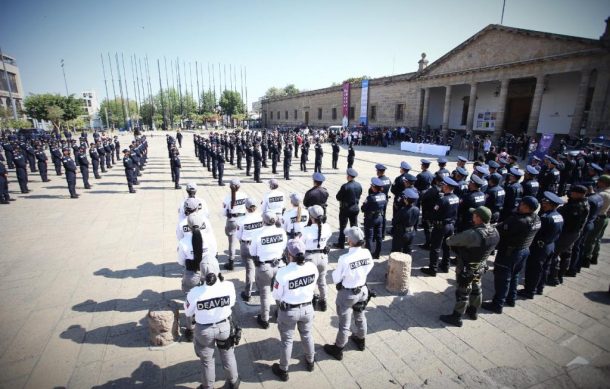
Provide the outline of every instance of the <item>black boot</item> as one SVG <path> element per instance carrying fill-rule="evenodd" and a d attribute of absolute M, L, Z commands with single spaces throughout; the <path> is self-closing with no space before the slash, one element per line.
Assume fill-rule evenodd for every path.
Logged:
<path fill-rule="evenodd" d="M 461 318 L 461 314 L 454 312 L 452 314 L 446 315 L 441 315 L 439 319 L 445 323 L 455 326 L 460 327 L 462 327 L 463 322 Z"/>
<path fill-rule="evenodd" d="M 326 353 L 332 356 L 336 359 L 338 360 L 342 360 L 343 356 L 343 349 L 339 347 L 334 344 L 325 344 L 323 348 Z"/>
<path fill-rule="evenodd" d="M 278 363 L 274 363 L 272 366 L 272 371 L 280 380 L 285 382 L 288 381 L 289 378 L 288 373 L 287 371 L 281 369 L 280 365 Z"/>
<path fill-rule="evenodd" d="M 268 329 L 269 327 L 269 322 L 262 319 L 261 315 L 258 315 L 256 321 L 257 319 L 257 322 L 262 329 Z"/>
<path fill-rule="evenodd" d="M 482 303 L 481 307 L 486 310 L 497 314 L 501 314 L 503 309 L 495 304 L 491 301 L 487 301 Z"/>
<path fill-rule="evenodd" d="M 318 305 L 318 310 L 324 312 L 327 310 L 327 304 L 325 300 L 318 300 L 317 307 Z"/>
<path fill-rule="evenodd" d="M 241 297 L 243 301 L 248 302 L 249 302 L 251 296 L 245 291 L 242 291 L 241 293 Z"/>
<path fill-rule="evenodd" d="M 230 260 L 222 266 L 226 270 L 230 271 L 234 270 L 234 261 L 232 260 Z"/>
<path fill-rule="evenodd" d="M 349 339 L 354 342 L 356 346 L 359 351 L 364 351 L 365 349 L 365 338 L 360 338 L 354 335 L 350 335 Z"/>
<path fill-rule="evenodd" d="M 468 306 L 466 310 L 466 315 L 472 320 L 477 320 L 478 318 L 477 308 L 473 306 Z"/>
<path fill-rule="evenodd" d="M 427 267 L 428 268 L 424 267 L 425 268 L 421 268 L 420 271 L 427 276 L 435 277 L 437 273 L 434 269 Z"/>
<path fill-rule="evenodd" d="M 191 329 L 185 329 L 184 333 L 183 334 L 183 339 L 187 342 L 192 342 L 193 338 L 193 330 Z"/>

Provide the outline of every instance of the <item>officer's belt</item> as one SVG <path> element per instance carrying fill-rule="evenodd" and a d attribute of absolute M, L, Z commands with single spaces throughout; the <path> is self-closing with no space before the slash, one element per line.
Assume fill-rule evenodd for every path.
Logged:
<path fill-rule="evenodd" d="M 251 240 L 241 240 L 240 239 L 241 243 L 246 243 L 247 244 L 251 243 Z"/>
<path fill-rule="evenodd" d="M 210 326 L 219 324 L 229 320 L 230 318 L 230 316 L 226 318 L 217 322 L 213 323 L 204 323 L 206 324 L 200 323 L 196 323 L 202 326 Z"/>
<path fill-rule="evenodd" d="M 230 214 L 230 217 L 240 217 L 245 215 L 245 213 L 238 213 L 234 214 Z"/>
<path fill-rule="evenodd" d="M 405 228 L 405 232 L 410 232 L 414 231 L 414 227 L 412 225 L 411 227 L 407 227 Z"/>
<path fill-rule="evenodd" d="M 280 262 L 281 258 L 275 258 L 277 259 L 273 259 L 264 261 L 259 261 L 261 260 L 257 261 L 261 264 L 266 263 L 272 263 L 276 261 Z"/>
<path fill-rule="evenodd" d="M 452 220 L 437 220 L 432 222 L 434 223 L 432 224 L 439 225 L 444 225 L 453 224 L 456 222 Z"/>
<path fill-rule="evenodd" d="M 298 304 L 290 304 L 283 302 L 281 302 L 285 307 L 289 309 L 302 307 L 311 305 L 312 303 L 312 301 L 307 301 L 309 302 L 306 302 Z"/>
<path fill-rule="evenodd" d="M 345 290 L 352 291 L 352 292 L 358 290 L 358 293 L 365 285 L 361 286 L 352 288 L 348 288 L 344 287 L 341 289 Z"/>
<path fill-rule="evenodd" d="M 306 250 L 306 253 L 322 253 L 326 250 L 324 249 L 317 249 L 313 250 Z"/>

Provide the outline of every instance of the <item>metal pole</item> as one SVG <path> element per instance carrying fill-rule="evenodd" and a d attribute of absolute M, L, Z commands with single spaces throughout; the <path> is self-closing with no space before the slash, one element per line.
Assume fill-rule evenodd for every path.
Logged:
<path fill-rule="evenodd" d="M 501 18 L 500 24 L 502 25 L 503 23 L 504 14 L 505 10 L 506 0 L 503 0 L 503 4 Z"/>
<path fill-rule="evenodd" d="M 123 69 L 123 74 L 125 82 L 126 102 L 126 111 L 128 119 L 128 128 L 131 129 L 131 118 L 130 113 L 129 106 L 128 81 L 125 69 L 124 57 L 122 52 L 121 57 L 121 58 Z"/>
<path fill-rule="evenodd" d="M 164 101 L 161 75 L 160 66 L 160 62 L 158 58 L 157 62 L 158 68 L 159 82 L 161 101 L 162 110 L 163 122 L 163 129 L 167 129 L 167 123 L 166 118 Z"/>
<path fill-rule="evenodd" d="M 124 96 L 123 97 L 122 81 L 119 63 L 118 57 L 118 53 L 115 52 L 115 60 L 117 69 L 119 86 L 120 95 L 123 114 L 123 120 L 124 124 L 128 127 L 127 118 L 127 112 L 126 112 Z"/>
<path fill-rule="evenodd" d="M 234 65 L 233 69 L 234 87 L 234 92 L 237 93 L 237 84 L 236 73 L 236 69 Z"/>
<path fill-rule="evenodd" d="M 130 55 L 131 68 L 133 84 L 135 103 L 136 101 L 136 112 L 139 117 L 140 115 L 140 109 L 141 105 L 139 93 L 139 88 L 136 86 L 139 86 L 139 82 L 137 82 L 137 73 L 135 69 L 134 71 L 134 63 L 133 56 Z M 137 119 L 138 121 L 139 123 L 139 119 Z"/>
<path fill-rule="evenodd" d="M 169 118 L 170 126 L 173 127 L 173 108 L 172 101 L 169 96 L 169 81 L 167 64 L 166 57 L 164 57 L 164 64 L 166 80 L 166 93 L 168 97 L 168 99 L 167 110 L 169 114 Z"/>
<path fill-rule="evenodd" d="M 106 99 L 106 107 L 105 111 L 106 117 L 106 124 L 107 128 L 110 128 L 109 124 L 109 120 L 107 108 L 110 102 L 109 99 L 108 91 L 107 82 L 106 76 L 104 63 L 102 54 L 100 54 L 102 64 L 104 80 L 105 85 Z"/>
<path fill-rule="evenodd" d="M 201 110 L 201 93 L 199 81 L 199 68 L 198 61 L 196 61 L 195 65 L 196 71 L 197 91 L 198 100 L 197 98 L 198 104 L 198 112 L 202 111 Z"/>
<path fill-rule="evenodd" d="M 67 80 L 65 72 L 64 61 L 65 60 L 61 59 L 61 66 L 64 80 L 66 92 L 66 96 L 68 97 L 69 95 L 67 83 Z"/>
<path fill-rule="evenodd" d="M 243 110 L 246 115 L 247 115 L 247 113 L 245 105 L 245 101 L 243 100 L 244 96 L 244 92 L 243 85 L 244 87 L 243 70 L 243 66 L 240 66 L 240 87 L 242 102 L 244 102 L 244 108 Z"/>
<path fill-rule="evenodd" d="M 9 99 L 11 103 L 13 114 L 13 118 L 16 119 L 18 118 L 17 114 L 16 105 L 14 98 L 13 99 L 12 89 L 8 75 L 7 69 L 6 68 L 6 64 L 4 60 L 4 56 L 0 47 L 0 59 L 1 59 L 4 71 L 5 79 L 7 84 L 9 95 Z"/>
<path fill-rule="evenodd" d="M 246 114 L 247 114 L 249 109 L 248 102 L 248 97 L 247 80 L 247 67 L 244 67 L 244 72 L 245 90 L 246 108 Z"/>
<path fill-rule="evenodd" d="M 155 106 L 154 104 L 152 90 L 152 85 L 150 79 L 150 69 L 147 54 L 145 57 L 145 67 L 147 75 L 147 85 L 149 93 L 149 98 L 151 106 L 151 129 L 155 129 L 154 122 Z"/>

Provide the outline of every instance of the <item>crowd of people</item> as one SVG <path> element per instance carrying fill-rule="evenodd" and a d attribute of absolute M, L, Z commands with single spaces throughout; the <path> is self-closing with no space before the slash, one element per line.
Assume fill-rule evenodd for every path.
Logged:
<path fill-rule="evenodd" d="M 580 150 L 532 158 L 523 170 L 517 162 L 520 158 L 490 148 L 485 162 L 478 160 L 468 167 L 468 158 L 458 156 L 456 168 L 451 172 L 446 168 L 448 158 L 421 159 L 421 172 L 413 176 L 409 162 L 401 162 L 399 175 L 392 180 L 386 176 L 386 166 L 377 163 L 367 193 L 357 179 L 358 173 L 351 165 L 346 171 L 346 181 L 335 195 L 339 205 L 339 236 L 337 242 L 329 242 L 333 232 L 327 222 L 326 208 L 331 195 L 324 186 L 321 157 L 316 159 L 311 188 L 304 194 L 283 192 L 277 179 L 268 180 L 269 189 L 260 201 L 248 196 L 237 178 L 230 181 L 230 192 L 223 202 L 229 251 L 228 261 L 221 266 L 216 259 L 217 245 L 212 233 L 205 199 L 196 196 L 196 184 L 187 185 L 188 196 L 180 210 L 182 217 L 178 225 L 179 261 L 186 265 L 182 284 L 186 297 L 186 340 L 194 337 L 196 354 L 201 358 L 203 368 L 202 387 L 211 387 L 214 380 L 213 354 L 216 344 L 219 348 L 229 387 L 236 387 L 239 383 L 233 348 L 239 341 L 240 330 L 231 313 L 237 294 L 232 283 L 223 280 L 221 270 L 233 271 L 238 255 L 245 267 L 245 286 L 238 296 L 249 303 L 256 288 L 260 296 L 260 310 L 256 320 L 261 329 L 267 329 L 275 315 L 281 341 L 278 363 L 273 364 L 272 371 L 280 380 L 287 381 L 295 327 L 299 332 L 303 343 L 305 364 L 308 371 L 315 370 L 312 325 L 314 311 L 325 312 L 328 306 L 328 254 L 332 248 L 349 250 L 339 257 L 331 279 L 338 291 L 335 301 L 339 322 L 335 341 L 322 347 L 327 354 L 341 361 L 346 345 L 351 341 L 357 350 L 365 350 L 366 328 L 366 307 L 373 294 L 367 287 L 367 276 L 382 253 L 382 244 L 386 232 L 392 236 L 391 252 L 411 253 L 416 232 L 421 228 L 425 241 L 419 248 L 429 251 L 429 265 L 420 269 L 422 276 L 434 277 L 455 265 L 457 280 L 456 301 L 453 311 L 439 318 L 449 325 L 462 326 L 464 317 L 476 320 L 481 309 L 498 314 L 506 307 L 515 306 L 518 297 L 530 299 L 543 293 L 545 286 L 558 286 L 567 277 L 576 277 L 582 268 L 596 265 L 610 207 L 609 148 L 592 146 Z M 221 186 L 224 161 L 233 162 L 250 174 L 251 164 L 244 149 L 252 148 L 255 181 L 260 182 L 260 169 L 269 154 L 273 170 L 283 148 L 285 177 L 288 181 L 293 149 L 301 146 L 302 153 L 310 139 L 297 139 L 302 134 L 263 131 L 250 134 L 212 134 L 194 136 L 195 151 L 203 166 L 216 173 Z M 488 259 L 493 253 L 494 297 L 483 302 L 481 280 L 488 268 Z M 393 219 L 387 220 L 386 209 L 393 207 Z M 364 220 L 362 228 L 357 224 L 360 212 Z M 517 289 L 523 275 L 525 287 Z M 173 137 L 168 136 L 168 145 L 174 144 Z M 352 319 L 356 327 L 350 335 Z M 339 168 L 333 159 L 332 169 Z M 272 311 L 272 300 L 278 309 Z M 316 149 L 320 142 L 313 138 Z M 196 326 L 192 331 L 192 315 Z"/>
<path fill-rule="evenodd" d="M 76 192 L 77 174 L 81 176 L 85 191 L 92 188 L 89 178 L 91 171 L 95 180 L 102 179 L 102 175 L 120 163 L 120 144 L 118 136 L 111 136 L 104 132 L 97 131 L 92 134 L 93 140 L 89 143 L 89 135 L 84 129 L 76 140 L 71 130 L 65 130 L 63 139 L 59 132 L 36 138 L 12 132 L 3 132 L 0 137 L 0 141 L 4 154 L 0 153 L 0 204 L 8 204 L 15 199 L 10 196 L 8 175 L 9 171 L 14 169 L 21 193 L 26 194 L 31 192 L 28 186 L 31 176 L 27 173 L 39 173 L 42 182 L 49 182 L 49 159 L 57 176 L 65 176 L 70 198 L 77 199 L 80 195 Z M 123 150 L 123 164 L 130 192 L 135 193 L 133 185 L 139 185 L 138 178 L 146 163 L 147 153 L 147 141 L 145 136 L 139 136 L 134 139 L 129 146 Z"/>

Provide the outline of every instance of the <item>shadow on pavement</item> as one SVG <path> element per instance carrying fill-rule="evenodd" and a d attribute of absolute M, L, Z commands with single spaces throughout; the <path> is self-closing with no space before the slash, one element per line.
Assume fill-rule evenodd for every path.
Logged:
<path fill-rule="evenodd" d="M 159 276 L 171 278 L 177 278 L 182 277 L 183 267 L 177 263 L 173 262 L 159 264 L 155 264 L 151 262 L 147 262 L 140 265 L 133 269 L 113 270 L 107 268 L 103 268 L 96 271 L 92 274 L 109 278 L 123 279 L 126 278 L 139 278 L 153 276 Z"/>
<path fill-rule="evenodd" d="M 584 295 L 585 297 L 594 302 L 604 304 L 606 305 L 610 305 L 610 292 L 608 291 L 593 291 L 589 292 L 585 292 Z"/>
<path fill-rule="evenodd" d="M 141 292 L 137 297 L 130 299 L 115 299 L 99 302 L 90 299 L 75 305 L 72 308 L 73 311 L 84 312 L 104 312 L 111 311 L 126 312 L 147 311 L 157 303 L 163 300 L 168 300 L 185 297 L 181 290 L 170 291 L 161 293 L 148 289 Z"/>
<path fill-rule="evenodd" d="M 146 327 L 142 326 L 135 322 L 130 322 L 113 326 L 105 326 L 90 330 L 88 330 L 80 325 L 73 325 L 60 334 L 61 339 L 69 339 L 76 343 L 85 344 L 106 344 L 129 348 L 134 347 L 148 347 L 148 343 Z"/>

